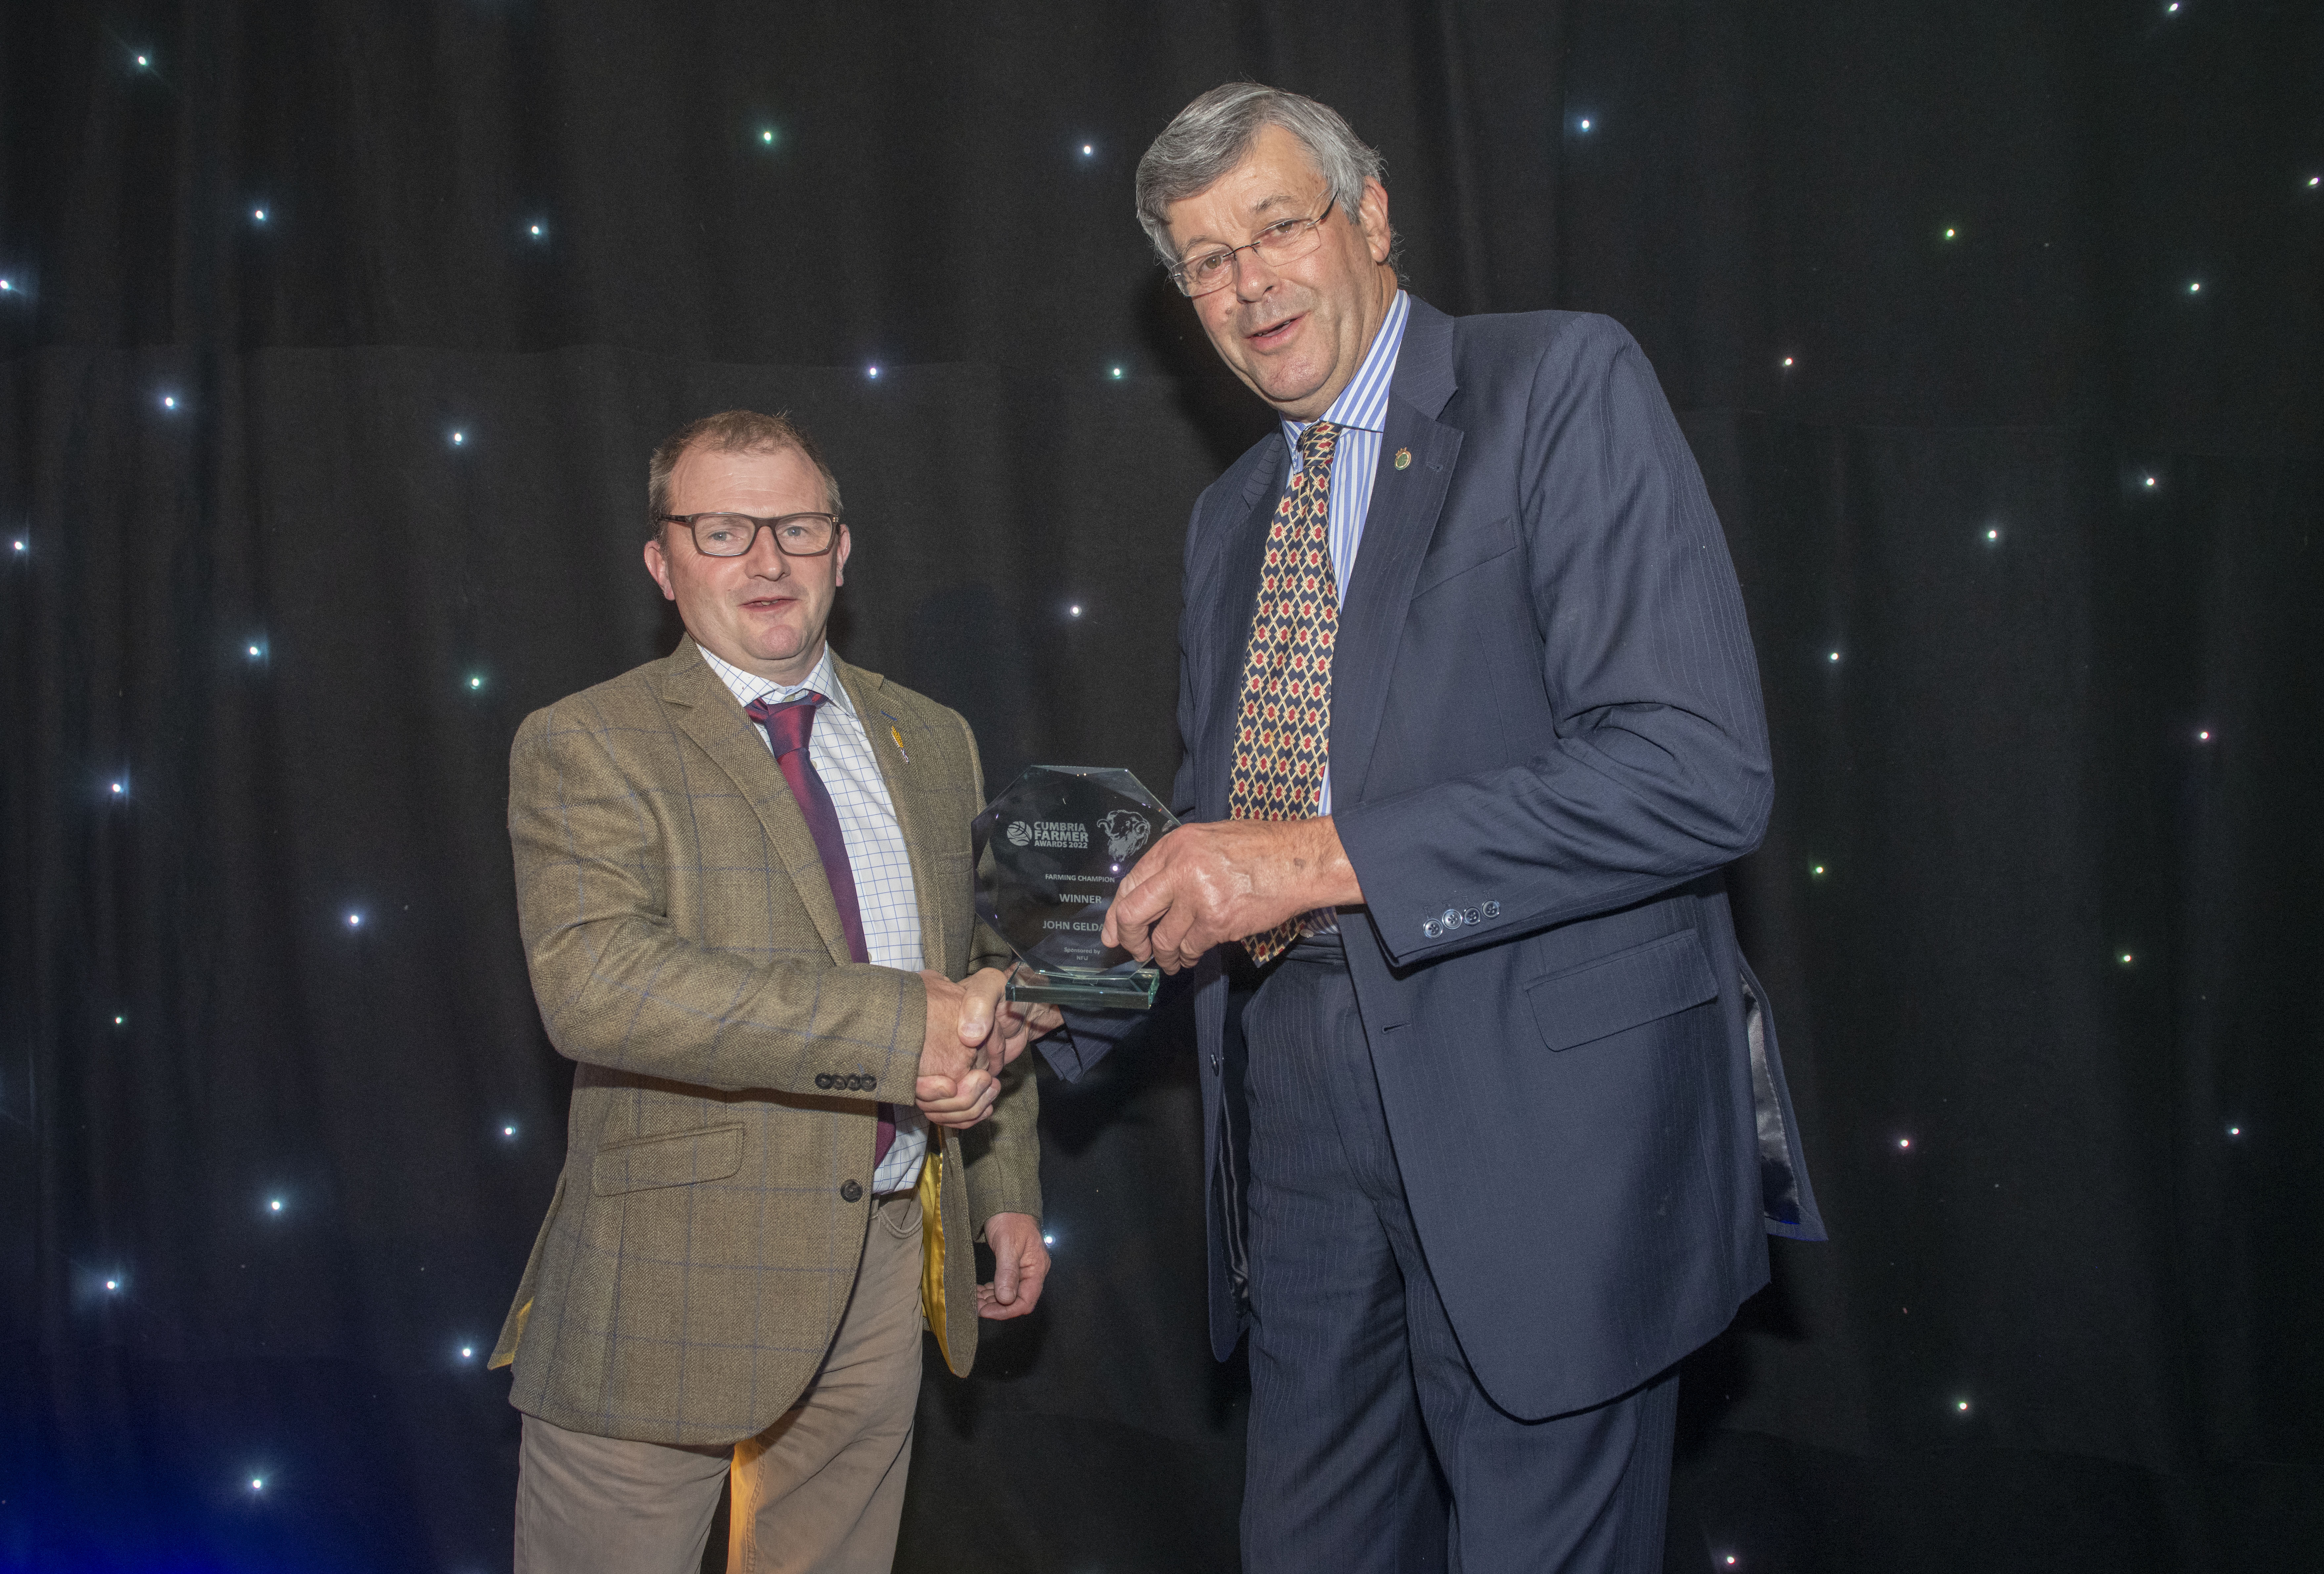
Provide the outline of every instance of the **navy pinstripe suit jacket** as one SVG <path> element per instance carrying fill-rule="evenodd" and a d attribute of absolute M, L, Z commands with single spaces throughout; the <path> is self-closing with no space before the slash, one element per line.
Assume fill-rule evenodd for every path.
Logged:
<path fill-rule="evenodd" d="M 1760 841 L 1773 782 L 1754 656 L 1730 557 L 1696 466 L 1645 355 L 1618 324 L 1584 313 L 1451 318 L 1416 300 L 1399 357 L 1373 494 L 1335 645 L 1330 745 L 1336 824 L 1368 902 L 1342 917 L 1352 977 L 1405 1187 L 1431 1269 L 1473 1369 L 1494 1401 L 1521 1417 L 1563 1413 L 1624 1393 L 1720 1331 L 1767 1275 L 1766 1231 L 1821 1239 L 1766 1001 L 1738 949 L 1720 870 Z M 1288 449 L 1272 434 L 1244 455 L 1196 502 L 1186 543 L 1179 721 L 1185 750 L 1172 806 L 1185 819 L 1225 818 L 1232 731 L 1263 538 L 1287 474 Z M 1240 1333 L 1234 1122 L 1222 1123 L 1239 1039 L 1217 953 L 1189 973 L 1202 1057 L 1210 1166 L 1213 1344 L 1223 1358 Z M 1118 1037 L 1124 1025 L 1080 1016 L 1050 1057 L 1070 1077 Z"/>

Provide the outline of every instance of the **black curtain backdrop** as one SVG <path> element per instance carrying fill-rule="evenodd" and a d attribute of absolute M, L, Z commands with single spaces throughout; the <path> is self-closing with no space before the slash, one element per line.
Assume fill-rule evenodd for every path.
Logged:
<path fill-rule="evenodd" d="M 1038 759 L 1173 771 L 1177 555 L 1192 496 L 1268 422 L 1218 366 L 1131 221 L 1130 171 L 1146 142 L 1197 90 L 1249 75 L 1322 97 L 1384 149 L 1411 287 L 1444 309 L 1596 308 L 1643 341 L 1701 458 L 1745 583 L 1777 749 L 1775 824 L 1734 879 L 1747 943 L 1771 990 L 1833 1243 L 1775 1250 L 1776 1283 L 1688 1367 L 1668 1565 L 1680 1570 L 2247 1570 L 2324 1567 L 2319 768 L 2324 625 L 2324 10 L 2255 0 L 1218 4 L 617 4 L 604 0 L 125 0 L 13 5 L 0 26 L 0 1568 L 82 1570 L 484 1570 L 507 1567 L 517 1423 L 488 1348 L 558 1171 L 569 1068 L 546 1045 L 521 966 L 503 824 L 505 748 L 525 712 L 668 649 L 677 628 L 638 564 L 648 448 L 686 419 L 735 404 L 796 411 L 830 448 L 857 532 L 840 648 L 969 715 L 996 780 Z M 927 1379 L 899 1569 L 961 1573 L 1232 1569 L 1245 1381 L 1204 1346 L 1197 1091 L 1178 1024 L 1078 1086 L 1045 1085 L 1045 1164 L 1057 1267 L 1038 1315 L 990 1334 L 973 1380 Z"/>

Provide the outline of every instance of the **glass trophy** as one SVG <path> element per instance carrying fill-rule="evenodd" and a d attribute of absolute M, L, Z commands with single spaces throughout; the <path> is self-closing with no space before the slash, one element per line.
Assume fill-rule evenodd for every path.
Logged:
<path fill-rule="evenodd" d="M 1007 990 L 1009 999 L 1095 1008 L 1149 1009 L 1161 977 L 1157 969 L 1139 966 L 1126 951 L 1105 946 L 1100 934 L 1118 882 L 1146 848 L 1178 824 L 1166 807 L 1128 769 L 1061 766 L 1028 767 L 973 823 L 979 915 L 1010 944 L 1022 962 Z"/>

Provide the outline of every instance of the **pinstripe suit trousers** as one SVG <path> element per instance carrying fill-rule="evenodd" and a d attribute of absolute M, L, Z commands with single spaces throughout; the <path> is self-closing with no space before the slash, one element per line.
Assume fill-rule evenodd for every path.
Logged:
<path fill-rule="evenodd" d="M 1525 1422 L 1495 1407 L 1471 1374 L 1431 1278 L 1410 1213 L 1338 935 L 1303 939 L 1267 978 L 1243 1015 L 1250 1129 L 1250 1415 L 1242 1525 L 1243 1566 L 1253 1574 L 1397 1574 L 1447 1569 L 1452 1574 L 1655 1574 L 1660 1569 L 1677 1392 L 1674 1370 L 1610 1403 L 1568 1415 Z"/>

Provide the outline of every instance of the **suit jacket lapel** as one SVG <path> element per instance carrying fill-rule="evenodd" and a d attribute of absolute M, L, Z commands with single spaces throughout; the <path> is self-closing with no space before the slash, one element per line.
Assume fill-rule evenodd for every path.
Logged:
<path fill-rule="evenodd" d="M 1371 498 L 1356 560 L 1341 612 L 1334 648 L 1329 757 L 1334 805 L 1360 803 L 1418 567 L 1432 540 L 1463 436 L 1460 429 L 1435 420 L 1456 388 L 1451 356 L 1453 320 L 1415 299 L 1398 354 Z M 1392 456 L 1408 449 L 1415 462 L 1397 469 Z"/>
<path fill-rule="evenodd" d="M 1417 570 L 1433 537 L 1462 436 L 1392 396 L 1381 446 L 1381 465 L 1340 618 L 1333 655 L 1329 753 L 1334 805 L 1360 803 Z M 1401 448 L 1410 450 L 1416 461 L 1404 470 L 1395 469 L 1388 457 Z"/>
<path fill-rule="evenodd" d="M 882 776 L 908 853 L 921 926 L 923 966 L 945 971 L 947 954 L 944 910 L 937 898 L 937 884 L 927 861 L 932 842 L 921 833 L 931 811 L 918 787 L 920 778 L 904 760 L 892 727 L 899 725 L 878 703 L 884 678 L 880 674 L 855 667 L 834 655 L 834 667 L 862 724 Z"/>
<path fill-rule="evenodd" d="M 853 960 L 814 839 L 759 728 L 750 721 L 731 692 L 701 658 L 689 636 L 667 662 L 660 690 L 677 725 L 718 766 L 756 815 L 802 906 L 836 962 Z"/>

